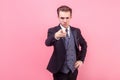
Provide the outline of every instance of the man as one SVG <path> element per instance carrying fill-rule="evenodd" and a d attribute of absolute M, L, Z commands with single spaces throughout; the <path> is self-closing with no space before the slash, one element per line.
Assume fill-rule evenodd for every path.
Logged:
<path fill-rule="evenodd" d="M 69 7 L 65 5 L 61 6 L 57 9 L 58 18 L 60 22 L 61 23 L 57 26 L 53 27 L 48 30 L 48 35 L 46 40 L 45 43 L 48 46 L 53 46 L 54 48 L 54 50 L 49 62 L 48 66 L 47 67 L 48 70 L 53 73 L 53 76 L 54 80 L 76 80 L 78 73 L 78 67 L 80 67 L 84 61 L 86 54 L 87 48 L 87 44 L 85 40 L 81 34 L 81 33 L 80 29 L 70 26 L 69 23 L 72 17 L 72 9 Z M 79 48 L 80 46 L 80 50 Z"/>

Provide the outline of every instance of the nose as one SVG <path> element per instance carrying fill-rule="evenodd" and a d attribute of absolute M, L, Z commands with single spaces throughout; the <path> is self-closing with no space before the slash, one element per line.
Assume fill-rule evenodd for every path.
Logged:
<path fill-rule="evenodd" d="M 65 17 L 64 22 L 67 22 L 67 19 Z"/>

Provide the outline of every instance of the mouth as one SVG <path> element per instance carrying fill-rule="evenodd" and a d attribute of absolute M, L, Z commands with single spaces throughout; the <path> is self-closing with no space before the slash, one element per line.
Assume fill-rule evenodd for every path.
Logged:
<path fill-rule="evenodd" d="M 64 23 L 64 25 L 67 25 L 67 23 Z"/>

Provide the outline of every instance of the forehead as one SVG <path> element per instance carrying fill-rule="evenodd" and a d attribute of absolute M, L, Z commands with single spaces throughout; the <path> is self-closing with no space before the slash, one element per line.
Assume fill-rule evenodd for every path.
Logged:
<path fill-rule="evenodd" d="M 65 12 L 66 11 L 60 11 L 59 13 L 59 17 L 70 17 L 70 12 L 69 11 Z"/>

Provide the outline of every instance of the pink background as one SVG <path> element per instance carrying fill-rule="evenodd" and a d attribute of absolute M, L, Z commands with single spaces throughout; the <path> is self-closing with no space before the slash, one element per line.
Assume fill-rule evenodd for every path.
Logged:
<path fill-rule="evenodd" d="M 120 25 L 120 1 L 118 0 L 0 0 L 0 80 L 52 80 L 52 76 L 51 73 L 46 70 L 47 65 L 52 52 L 52 47 L 46 47 L 44 43 L 46 38 L 48 28 L 52 27 L 53 26 L 58 25 L 58 21 L 56 11 L 57 7 L 63 4 L 65 4 L 69 6 L 73 9 L 73 17 L 71 21 L 71 25 L 75 26 L 81 29 L 83 35 L 87 41 L 88 43 L 88 49 L 86 59 L 84 65 L 81 65 L 83 66 L 79 68 L 79 71 L 78 80 L 120 80 Z"/>

